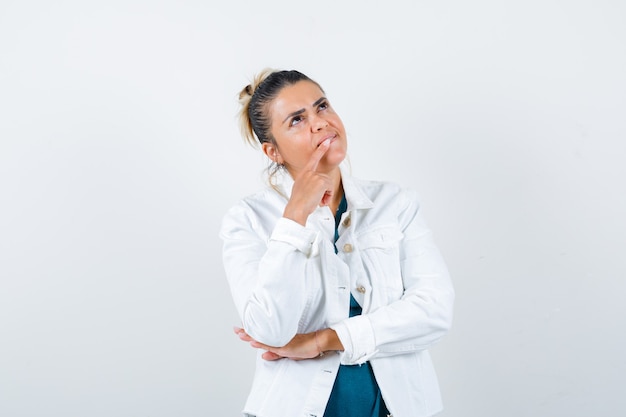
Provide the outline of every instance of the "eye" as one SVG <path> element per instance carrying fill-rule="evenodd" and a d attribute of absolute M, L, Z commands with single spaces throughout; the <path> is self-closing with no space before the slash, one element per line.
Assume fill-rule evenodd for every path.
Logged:
<path fill-rule="evenodd" d="M 291 119 L 289 124 L 290 126 L 294 126 L 301 122 L 303 119 L 303 117 L 299 115 L 295 116 Z"/>
<path fill-rule="evenodd" d="M 319 104 L 318 109 L 319 110 L 325 110 L 329 107 L 329 103 L 327 101 L 323 101 L 323 102 Z"/>

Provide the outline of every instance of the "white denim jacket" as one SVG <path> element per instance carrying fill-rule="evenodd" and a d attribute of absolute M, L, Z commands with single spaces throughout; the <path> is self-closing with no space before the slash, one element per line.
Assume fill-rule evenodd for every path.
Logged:
<path fill-rule="evenodd" d="M 342 166 L 342 182 L 348 206 L 339 226 L 338 255 L 334 251 L 334 215 L 328 207 L 320 207 L 308 217 L 306 227 L 281 217 L 294 181 L 286 174 L 280 187 L 283 195 L 270 188 L 243 200 L 228 211 L 223 220 L 220 236 L 223 240 L 223 260 L 233 298 L 246 332 L 261 342 L 273 346 L 284 346 L 298 333 L 306 333 L 329 327 L 336 331 L 345 350 L 314 359 L 299 361 L 288 360 L 266 361 L 258 356 L 253 386 L 243 411 L 245 415 L 263 417 L 322 417 L 340 364 L 360 364 L 370 362 L 385 402 L 393 417 L 422 417 L 434 415 L 442 409 L 438 383 L 427 349 L 440 339 L 450 327 L 453 313 L 454 292 L 446 266 L 422 218 L 415 194 L 390 183 L 356 180 Z M 362 315 L 349 318 L 350 292 L 363 308 Z"/>

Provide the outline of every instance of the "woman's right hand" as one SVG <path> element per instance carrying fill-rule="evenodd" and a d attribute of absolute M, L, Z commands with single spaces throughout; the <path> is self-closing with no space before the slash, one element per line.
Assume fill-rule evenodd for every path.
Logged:
<path fill-rule="evenodd" d="M 332 177 L 316 171 L 321 159 L 328 150 L 330 145 L 330 139 L 327 139 L 319 145 L 312 155 L 304 169 L 298 173 L 297 177 L 295 178 L 291 196 L 284 210 L 283 216 L 305 226 L 308 216 L 320 205 L 324 206 L 330 204 L 332 198 L 333 188 Z"/>

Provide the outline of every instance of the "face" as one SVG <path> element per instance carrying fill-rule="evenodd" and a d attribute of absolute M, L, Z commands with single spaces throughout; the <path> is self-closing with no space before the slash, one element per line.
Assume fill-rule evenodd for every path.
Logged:
<path fill-rule="evenodd" d="M 270 159 L 285 165 L 294 179 L 307 164 L 316 148 L 327 138 L 332 138 L 329 148 L 318 164 L 317 172 L 329 172 L 336 170 L 345 157 L 347 150 L 347 143 L 345 129 L 341 120 L 331 107 L 329 102 L 320 89 L 315 83 L 308 81 L 301 81 L 293 85 L 285 87 L 270 104 L 271 133 L 276 141 L 276 146 L 269 143 L 263 143 L 263 150 Z"/>

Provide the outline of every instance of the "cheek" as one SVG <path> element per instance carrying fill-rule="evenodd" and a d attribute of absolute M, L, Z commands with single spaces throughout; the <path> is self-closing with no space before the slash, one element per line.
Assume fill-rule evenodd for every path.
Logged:
<path fill-rule="evenodd" d="M 345 136 L 345 128 L 341 120 L 337 117 L 336 121 L 334 121 L 334 125 L 337 129 L 342 135 L 343 136 Z"/>
<path fill-rule="evenodd" d="M 283 159 L 283 161 L 295 166 L 303 166 L 308 162 L 312 155 L 313 151 L 310 147 L 298 146 L 284 146 L 280 152 L 280 154 Z"/>

